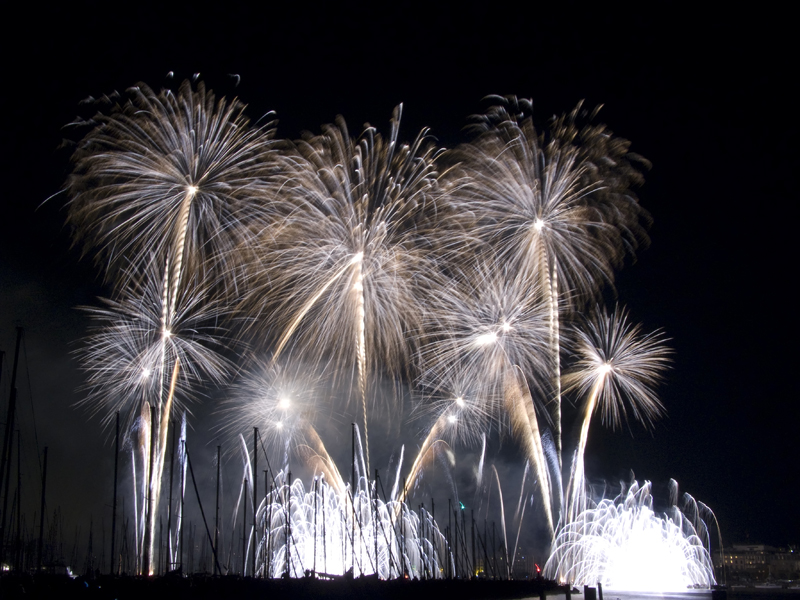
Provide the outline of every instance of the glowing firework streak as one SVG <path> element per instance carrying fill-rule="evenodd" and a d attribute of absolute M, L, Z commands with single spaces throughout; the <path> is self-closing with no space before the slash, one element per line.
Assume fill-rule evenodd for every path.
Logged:
<path fill-rule="evenodd" d="M 434 425 L 422 445 L 409 472 L 408 477 L 409 481 L 412 487 L 415 481 L 420 474 L 427 461 L 432 458 L 437 446 L 444 446 L 449 449 L 449 447 L 445 441 L 437 439 L 446 423 L 446 417 L 442 416 Z M 398 499 L 403 502 L 407 499 L 408 489 L 403 489 Z"/>
<path fill-rule="evenodd" d="M 273 361 L 277 361 L 284 347 L 306 315 L 332 284 L 336 282 L 346 271 L 351 266 L 355 264 L 360 264 L 363 257 L 363 253 L 359 252 L 351 260 L 351 261 L 340 270 L 324 284 L 316 294 L 312 296 L 288 327 L 278 343 L 273 355 Z"/>
<path fill-rule="evenodd" d="M 522 442 L 528 457 L 536 470 L 538 481 L 538 487 L 541 494 L 550 535 L 554 535 L 554 526 L 551 502 L 551 485 L 533 401 L 525 379 L 519 368 L 515 366 L 506 378 L 506 391 L 505 398 L 512 421 L 512 426 Z"/>
<path fill-rule="evenodd" d="M 362 263 L 362 255 L 355 264 L 356 268 L 355 284 L 353 289 L 357 297 L 357 316 L 358 320 L 357 339 L 358 373 L 359 389 L 361 401 L 364 432 L 365 451 L 364 456 L 366 463 L 367 472 L 369 472 L 369 441 L 367 421 L 367 409 L 366 402 L 367 394 L 366 371 L 366 347 L 365 332 L 366 326 L 365 321 L 366 317 L 365 308 Z"/>

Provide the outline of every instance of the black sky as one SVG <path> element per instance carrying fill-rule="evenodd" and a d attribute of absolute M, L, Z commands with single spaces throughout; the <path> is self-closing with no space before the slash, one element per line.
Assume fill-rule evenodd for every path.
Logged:
<path fill-rule="evenodd" d="M 426 125 L 444 146 L 466 141 L 461 129 L 487 94 L 511 94 L 532 99 L 541 122 L 585 99 L 588 105 L 605 104 L 600 118 L 654 164 L 639 198 L 652 215 L 651 244 L 618 274 L 618 297 L 648 329 L 664 328 L 675 350 L 675 366 L 660 393 L 670 415 L 648 432 L 637 426 L 613 433 L 593 428 L 588 451 L 590 473 L 614 482 L 632 469 L 638 478 L 664 483 L 669 477 L 715 510 L 727 542 L 800 543 L 798 493 L 798 393 L 790 360 L 795 318 L 796 253 L 789 248 L 795 232 L 797 114 L 791 88 L 796 71 L 787 16 L 642 5 L 630 12 L 542 7 L 538 4 L 463 3 L 450 9 L 398 4 L 316 10 L 311 6 L 254 8 L 223 4 L 212 12 L 199 7 L 168 11 L 110 4 L 18 7 L 2 38 L 2 208 L 0 224 L 0 346 L 11 358 L 15 325 L 23 325 L 39 444 L 50 446 L 53 489 L 76 520 L 102 511 L 111 469 L 99 423 L 72 407 L 82 378 L 69 354 L 86 329 L 85 318 L 72 308 L 104 293 L 95 268 L 72 249 L 64 220 L 64 195 L 57 195 L 69 170 L 69 152 L 58 149 L 64 127 L 80 110 L 79 101 L 144 81 L 154 88 L 174 84 L 196 72 L 220 95 L 239 95 L 253 120 L 271 110 L 277 111 L 279 136 L 293 138 L 343 114 L 354 131 L 365 121 L 383 128 L 397 102 L 405 102 L 403 130 L 408 137 Z M 7 400 L 9 362 L 4 365 L 2 408 Z M 26 454 L 34 473 L 35 445 Z M 229 73 L 242 77 L 237 88 Z"/>

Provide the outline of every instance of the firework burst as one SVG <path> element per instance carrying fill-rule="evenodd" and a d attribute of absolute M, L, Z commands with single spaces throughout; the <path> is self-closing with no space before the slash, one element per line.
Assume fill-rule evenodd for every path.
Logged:
<path fill-rule="evenodd" d="M 187 281 L 177 300 L 173 317 L 166 326 L 163 319 L 165 308 L 165 281 L 154 268 L 142 279 L 130 278 L 128 286 L 114 299 L 103 299 L 104 308 L 83 307 L 94 323 L 78 356 L 87 377 L 87 395 L 78 403 L 94 414 L 103 413 L 103 424 L 109 427 L 118 411 L 128 421 L 128 429 L 145 404 L 164 400 L 165 391 L 173 395 L 173 408 L 181 412 L 187 408 L 185 403 L 194 398 L 196 386 L 224 382 L 230 371 L 230 365 L 217 351 L 222 332 L 212 324 L 223 313 L 218 305 L 208 302 L 209 288 L 195 279 Z M 171 392 L 170 387 L 175 364 L 181 364 Z"/>
<path fill-rule="evenodd" d="M 569 504 L 567 512 L 571 521 L 585 508 L 584 469 L 583 460 L 591 418 L 596 411 L 600 411 L 604 422 L 616 427 L 626 418 L 629 410 L 637 420 L 648 426 L 665 411 L 652 388 L 662 377 L 670 362 L 670 352 L 661 333 L 641 334 L 641 326 L 630 324 L 626 310 L 618 307 L 610 316 L 604 309 L 596 308 L 594 316 L 587 320 L 583 328 L 576 331 L 577 338 L 575 351 L 577 359 L 574 367 L 564 378 L 567 389 L 576 390 L 581 397 L 588 394 L 583 408 L 579 441 L 573 461 L 567 496 Z"/>
<path fill-rule="evenodd" d="M 434 212 L 437 174 L 432 163 L 437 151 L 422 131 L 411 145 L 397 142 L 401 113 L 399 107 L 394 114 L 388 139 L 367 126 L 358 139 L 351 139 L 343 120 L 325 127 L 322 134 L 299 141 L 290 157 L 293 167 L 287 174 L 279 204 L 280 220 L 262 235 L 255 250 L 255 283 L 246 303 L 255 323 L 278 332 L 275 357 L 286 350 L 294 357 L 311 364 L 329 364 L 337 377 L 349 370 L 357 384 L 366 436 L 369 379 L 379 372 L 397 379 L 412 370 L 415 341 L 421 330 L 420 290 L 427 288 L 433 266 L 425 250 L 427 244 L 423 232 Z"/>
<path fill-rule="evenodd" d="M 575 361 L 571 370 L 564 377 L 565 388 L 584 396 L 596 387 L 595 399 L 590 412 L 600 411 L 603 423 L 615 428 L 628 418 L 628 410 L 635 420 L 649 426 L 656 419 L 664 414 L 664 407 L 656 395 L 654 386 L 662 380 L 665 370 L 669 367 L 671 350 L 664 344 L 667 340 L 660 331 L 643 335 L 641 325 L 631 323 L 626 309 L 618 307 L 609 315 L 604 308 L 595 307 L 593 316 L 585 320 L 585 325 L 575 330 Z"/>
<path fill-rule="evenodd" d="M 492 421 L 498 426 L 505 421 L 504 406 L 504 392 L 509 370 L 518 367 L 529 379 L 534 390 L 540 389 L 538 375 L 548 370 L 547 340 L 548 314 L 535 281 L 511 269 L 500 261 L 484 260 L 477 264 L 454 269 L 454 277 L 442 280 L 435 295 L 427 302 L 426 327 L 430 341 L 421 349 L 421 388 L 429 390 L 434 401 L 426 406 L 451 421 L 455 410 L 467 417 L 466 423 L 474 422 L 475 430 L 460 429 L 461 436 L 477 441 Z M 460 398 L 462 403 L 456 402 L 454 409 L 452 400 Z"/>
<path fill-rule="evenodd" d="M 195 90 L 185 81 L 175 94 L 169 88 L 157 93 L 143 84 L 127 90 L 127 101 L 95 115 L 87 124 L 89 129 L 74 151 L 74 169 L 67 186 L 71 195 L 68 222 L 73 225 L 76 241 L 101 248 L 96 257 L 105 259 L 109 273 L 119 263 L 142 265 L 151 259 L 171 261 L 175 288 L 183 271 L 196 271 L 205 263 L 218 267 L 232 256 L 231 250 L 242 241 L 238 238 L 249 229 L 240 226 L 243 221 L 263 219 L 258 210 L 265 203 L 256 201 L 270 194 L 269 175 L 276 169 L 272 126 L 251 127 L 239 100 L 218 99 L 200 83 Z"/>

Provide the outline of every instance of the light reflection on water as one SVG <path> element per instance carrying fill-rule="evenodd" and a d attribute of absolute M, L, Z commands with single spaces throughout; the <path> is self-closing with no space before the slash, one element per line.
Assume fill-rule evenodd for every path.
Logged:
<path fill-rule="evenodd" d="M 604 589 L 603 594 L 604 600 L 654 600 L 658 599 L 673 600 L 711 600 L 712 596 L 711 591 L 666 592 L 660 593 L 628 592 Z M 726 591 L 728 600 L 800 600 L 800 589 L 784 590 L 730 590 Z M 563 594 L 551 595 L 547 594 L 547 600 L 563 600 L 567 597 Z M 572 600 L 583 600 L 585 595 L 572 593 Z M 534 597 L 526 600 L 539 600 Z"/>

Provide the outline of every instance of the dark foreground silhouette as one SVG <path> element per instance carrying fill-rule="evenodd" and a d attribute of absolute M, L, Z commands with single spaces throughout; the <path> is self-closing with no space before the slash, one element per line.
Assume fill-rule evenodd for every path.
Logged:
<path fill-rule="evenodd" d="M 45 574 L 38 575 L 8 574 L 0 578 L 0 599 L 81 598 L 120 600 L 198 600 L 228 598 L 239 600 L 257 599 L 284 600 L 324 599 L 329 600 L 376 600 L 441 600 L 455 596 L 460 600 L 507 600 L 530 597 L 539 597 L 546 592 L 554 593 L 567 588 L 545 579 L 507 581 L 469 580 L 397 580 L 383 581 L 370 577 L 352 579 L 322 580 L 312 578 L 263 580 L 236 576 L 217 577 L 198 575 L 185 577 L 175 574 L 157 577 L 104 576 L 72 579 L 66 576 Z"/>

